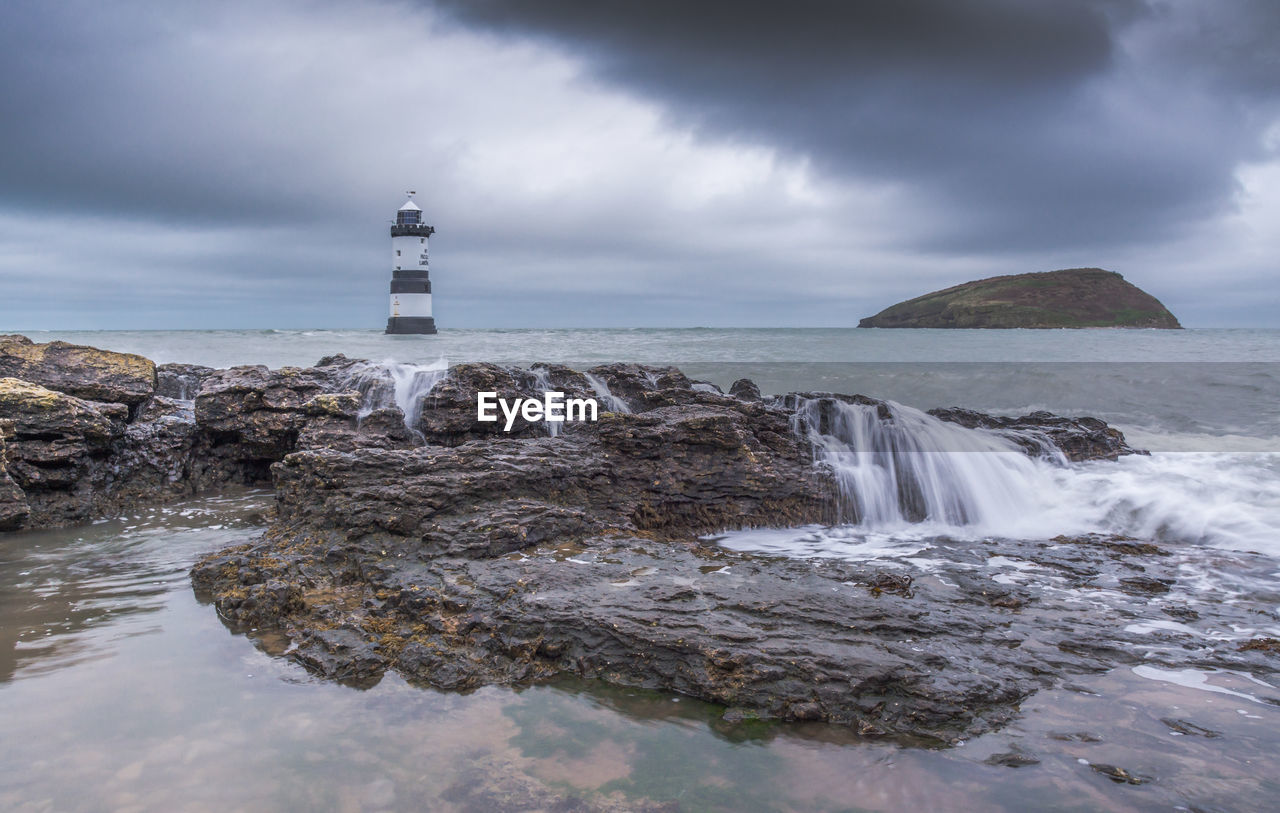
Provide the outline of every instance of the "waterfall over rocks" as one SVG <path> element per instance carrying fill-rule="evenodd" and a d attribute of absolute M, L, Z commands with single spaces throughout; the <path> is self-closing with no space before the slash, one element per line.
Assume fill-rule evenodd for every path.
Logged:
<path fill-rule="evenodd" d="M 990 525 L 1013 515 L 1035 510 L 1037 490 L 1045 484 L 1045 465 L 1028 457 L 1015 442 L 991 432 L 947 423 L 909 406 L 857 396 L 801 395 L 787 396 L 787 405 L 793 409 L 792 429 L 812 442 L 816 462 L 830 468 L 838 487 L 839 521 L 872 528 L 893 527 L 907 523 L 930 522 L 946 525 Z"/>
<path fill-rule="evenodd" d="M 350 385 L 361 394 L 361 404 L 357 418 L 362 419 L 378 410 L 396 406 L 403 414 L 406 427 L 413 432 L 417 432 L 417 426 L 422 410 L 423 400 L 448 373 L 448 361 L 441 358 L 431 364 L 416 364 L 388 361 L 378 364 L 370 363 L 360 365 L 353 369 Z"/>
<path fill-rule="evenodd" d="M 548 368 L 535 366 L 528 370 L 534 389 L 539 393 L 544 394 L 549 391 L 559 391 L 551 380 L 551 372 Z M 554 421 L 549 420 L 541 422 L 550 437 L 558 437 L 564 426 L 564 421 Z"/>
<path fill-rule="evenodd" d="M 632 410 L 629 404 L 621 398 L 612 393 L 608 384 L 592 373 L 587 372 L 582 374 L 590 385 L 606 411 L 622 414 L 631 414 Z M 650 377 L 650 384 L 652 385 L 654 378 Z"/>

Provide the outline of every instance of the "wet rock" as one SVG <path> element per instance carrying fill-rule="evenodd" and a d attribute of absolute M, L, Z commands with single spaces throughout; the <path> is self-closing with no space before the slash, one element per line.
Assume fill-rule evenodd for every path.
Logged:
<path fill-rule="evenodd" d="M 57 341 L 38 345 L 22 335 L 0 335 L 0 377 L 16 378 L 87 400 L 125 404 L 135 408 L 155 392 L 157 379 L 156 367 L 150 360 L 134 354 L 119 353 Z"/>
<path fill-rule="evenodd" d="M 627 363 L 611 363 L 591 368 L 587 373 L 605 385 L 613 396 L 622 400 L 634 412 L 685 402 L 696 399 L 691 380 L 675 367 L 656 367 Z"/>
<path fill-rule="evenodd" d="M 1156 594 L 1169 592 L 1172 580 L 1157 579 L 1146 576 L 1138 576 L 1119 579 L 1120 590 L 1131 593 Z"/>
<path fill-rule="evenodd" d="M 321 393 L 303 405 L 304 423 L 296 444 L 297 449 L 329 449 L 348 452 L 363 448 L 413 448 L 421 442 L 406 426 L 403 413 L 394 405 L 365 412 L 364 399 L 356 392 Z"/>
<path fill-rule="evenodd" d="M 145 402 L 133 423 L 126 426 L 123 437 L 116 443 L 110 461 L 110 481 L 106 487 L 108 497 L 113 504 L 124 505 L 189 496 L 195 492 L 192 471 L 195 457 L 201 448 L 202 437 L 196 424 L 193 406 L 189 400 L 177 400 L 157 395 Z"/>
<path fill-rule="evenodd" d="M 358 455 L 306 449 L 287 456 L 274 473 L 282 520 L 322 529 L 342 528 L 350 534 L 386 533 L 413 539 L 427 554 L 478 551 L 490 556 L 554 538 L 566 541 L 607 530 L 668 532 L 685 537 L 697 532 L 781 522 L 801 523 L 820 519 L 827 514 L 829 482 L 811 465 L 807 446 L 786 431 L 785 416 L 756 414 L 761 409 L 731 401 L 729 408 L 660 409 L 636 416 L 607 416 L 588 430 L 560 438 L 506 439 L 454 447 L 430 446 L 408 450 L 363 450 Z"/>
<path fill-rule="evenodd" d="M 368 688 L 378 683 L 385 671 L 384 659 L 376 652 L 375 642 L 360 630 L 351 628 L 309 631 L 290 657 L 314 672 L 323 674 L 339 682 L 362 688 Z"/>
<path fill-rule="evenodd" d="M 1095 460 L 1115 460 L 1122 455 L 1147 453 L 1129 447 L 1122 433 L 1099 419 L 1090 417 L 1068 418 L 1041 411 L 1018 417 L 999 417 L 957 407 L 929 410 L 929 414 L 942 420 L 971 428 L 992 430 L 1016 443 L 1034 456 L 1040 456 L 1052 449 L 1060 450 L 1069 461 L 1076 462 Z"/>
<path fill-rule="evenodd" d="M 1144 541 L 1121 535 L 1093 533 L 1073 536 L 1059 535 L 1049 541 L 1062 545 L 1079 545 L 1106 548 L 1115 558 L 1121 558 L 1146 555 L 1168 555 L 1167 551 L 1148 541 Z"/>
<path fill-rule="evenodd" d="M 8 474 L 6 451 L 6 441 L 14 435 L 14 422 L 10 420 L 0 420 L 0 531 L 17 530 L 23 526 L 30 512 L 24 493 Z"/>
<path fill-rule="evenodd" d="M 1261 637 L 1252 639 L 1240 645 L 1238 649 L 1243 652 L 1254 651 L 1269 653 L 1280 653 L 1280 639 L 1265 637 Z"/>
<path fill-rule="evenodd" d="M 906 574 L 893 573 L 881 571 L 874 574 L 867 583 L 868 590 L 874 595 L 878 595 L 884 592 L 891 592 L 910 597 L 913 577 Z"/>
<path fill-rule="evenodd" d="M 715 395 L 724 395 L 724 391 L 719 386 L 712 382 L 696 380 L 691 380 L 691 388 L 695 391 L 703 392 Z"/>
<path fill-rule="evenodd" d="M 800 417 L 803 412 L 802 419 L 795 421 L 795 430 L 806 437 L 815 434 L 822 436 L 840 436 L 846 420 L 846 411 L 839 405 L 848 404 L 873 408 L 877 419 L 887 425 L 891 425 L 895 419 L 889 402 L 860 395 L 851 395 L 823 392 L 800 392 L 787 394 L 770 399 L 769 405 L 786 413 Z M 819 438 L 812 438 L 816 443 L 820 443 Z"/>
<path fill-rule="evenodd" d="M 873 420 L 896 420 L 892 404 L 863 396 L 804 393 L 755 402 L 700 389 L 673 369 L 607 364 L 581 375 L 565 368 L 510 369 L 491 365 L 464 365 L 436 378 L 414 421 L 424 446 L 401 447 L 351 435 L 352 417 L 368 408 L 371 389 L 314 393 L 300 409 L 306 420 L 294 449 L 272 468 L 277 497 L 277 522 L 258 546 L 204 560 L 192 575 L 228 619 L 241 619 L 252 584 L 283 583 L 299 587 L 298 602 L 253 604 L 256 622 L 282 628 L 299 642 L 297 659 L 319 675 L 366 682 L 387 669 L 441 689 L 465 690 L 492 683 L 524 683 L 566 673 L 621 685 L 660 688 L 717 702 L 755 718 L 844 722 L 864 735 L 899 734 L 949 741 L 1003 725 L 1028 694 L 1065 677 L 1135 660 L 1134 633 L 1083 619 L 1078 606 L 980 571 L 990 557 L 1027 561 L 1027 570 L 1078 584 L 1115 583 L 1137 567 L 1151 580 L 1169 579 L 1176 566 L 1160 563 L 1164 552 L 1135 547 L 1120 539 L 1080 539 L 1053 544 L 990 540 L 981 552 L 957 545 L 927 583 L 883 568 L 751 557 L 704 544 L 698 535 L 730 528 L 796 525 L 834 520 L 836 487 L 829 469 L 814 465 L 813 435 L 835 428 L 846 404 L 870 407 Z M 476 391 L 529 397 L 553 386 L 569 393 L 588 386 L 612 406 L 598 420 L 552 438 L 528 425 L 507 436 L 475 421 Z M 1109 600 L 1134 602 L 1115 618 L 1135 617 L 1150 594 L 1109 592 Z M 260 615 L 259 607 L 277 607 L 275 619 Z M 812 420 L 792 420 L 803 404 Z"/>
<path fill-rule="evenodd" d="M 1196 620 L 1200 618 L 1200 613 L 1193 608 L 1184 604 L 1185 605 L 1165 605 L 1160 609 L 1163 613 L 1180 621 L 1187 622 Z"/>
<path fill-rule="evenodd" d="M 1089 767 L 1096 772 L 1119 784 L 1141 785 L 1154 781 L 1153 777 L 1133 772 L 1124 768 L 1109 764 L 1101 763 L 1090 763 Z"/>
<path fill-rule="evenodd" d="M 575 553 L 547 547 L 492 559 L 441 557 L 413 560 L 405 548 L 357 542 L 366 594 L 377 603 L 360 605 L 412 632 L 398 655 L 381 651 L 382 668 L 396 668 L 412 679 L 447 689 L 526 681 L 564 672 L 624 685 L 660 687 L 755 712 L 762 718 L 843 721 L 866 733 L 896 732 L 946 738 L 956 729 L 985 730 L 1010 718 L 1016 702 L 1040 684 L 1034 670 L 1017 667 L 1021 652 L 994 644 L 1004 633 L 971 622 L 957 623 L 888 593 L 876 600 L 841 583 L 850 575 L 838 567 L 829 574 L 801 561 L 771 562 L 730 555 L 730 574 L 700 572 L 709 560 L 692 548 L 633 537 L 588 541 Z M 236 578 L 219 573 L 219 562 L 199 566 L 201 577 L 235 590 Z M 307 664 L 323 675 L 346 665 L 316 657 Z M 300 615 L 280 619 L 304 632 L 310 629 L 310 607 Z M 292 579 L 287 554 L 259 552 L 283 560 L 281 578 Z M 309 553 L 311 579 L 319 578 Z"/>
<path fill-rule="evenodd" d="M 490 363 L 467 363 L 451 367 L 445 377 L 433 386 L 421 406 L 421 414 L 413 425 L 427 444 L 455 446 L 470 440 L 501 437 L 505 438 L 534 437 L 548 434 L 543 424 L 526 421 L 522 415 L 517 415 L 509 432 L 504 430 L 506 422 L 500 409 L 493 410 L 499 419 L 491 422 L 478 421 L 477 412 L 478 392 L 496 392 L 498 397 L 510 401 L 522 398 L 541 397 L 533 392 L 533 380 L 520 371 Z"/>
<path fill-rule="evenodd" d="M 325 412 L 312 401 L 318 396 L 333 392 L 349 382 L 351 362 L 343 358 L 327 366 L 271 370 L 264 366 L 245 366 L 215 371 L 202 378 L 200 391 L 195 399 L 195 419 L 205 441 L 194 475 L 200 484 L 229 482 L 262 483 L 269 479 L 269 466 L 296 448 L 300 435 L 311 417 Z"/>
<path fill-rule="evenodd" d="M 167 398 L 177 400 L 194 400 L 199 391 L 203 379 L 215 372 L 214 368 L 192 364 L 168 363 L 156 367 L 157 384 L 155 394 Z"/>
<path fill-rule="evenodd" d="M 976 556 L 965 542 L 949 547 L 941 540 L 916 556 L 933 559 L 929 578 L 912 581 L 910 597 L 892 591 L 870 594 L 867 584 L 902 585 L 891 571 L 846 562 L 783 560 L 740 554 L 680 537 L 686 513 L 647 531 L 590 484 L 567 479 L 553 450 L 588 442 L 540 439 L 372 454 L 369 473 L 350 468 L 365 454 L 299 452 L 280 466 L 282 519 L 261 543 L 231 555 L 211 557 L 192 573 L 221 608 L 220 592 L 274 580 L 304 586 L 304 601 L 273 621 L 298 641 L 312 632 L 341 627 L 365 631 L 367 641 L 303 661 L 318 674 L 368 679 L 386 668 L 440 689 L 470 689 L 493 683 L 525 683 L 564 673 L 617 684 L 670 690 L 722 704 L 744 718 L 843 722 L 865 735 L 898 734 L 949 742 L 1004 725 L 1030 693 L 1073 676 L 1140 661 L 1175 668 L 1245 668 L 1265 679 L 1275 668 L 1239 660 L 1234 648 L 1151 647 L 1135 619 L 1157 615 L 1165 594 L 1098 592 L 1109 607 L 1085 613 L 1068 593 L 1036 593 L 1033 585 L 1003 585 L 973 569 L 990 557 L 1026 562 L 1023 575 L 1056 585 L 1064 556 L 1085 582 L 1107 582 L 1129 565 L 1104 545 L 1059 546 L 993 539 Z M 1217 602 L 1205 608 L 1204 628 L 1224 629 L 1250 622 L 1259 606 Z M 547 477 L 565 486 L 557 493 L 510 470 L 517 448 L 552 467 Z M 1139 555 L 1152 578 L 1170 578 L 1179 564 L 1163 553 Z M 537 544 L 520 535 L 541 527 L 520 518 L 546 516 L 550 529 Z M 663 417 L 661 409 L 641 416 L 616 416 L 623 423 Z M 421 488 L 416 478 L 431 470 L 443 480 Z M 358 653 L 359 668 L 350 673 L 341 653 Z M 393 473 L 380 482 L 366 478 L 389 465 Z M 542 499 L 519 494 L 520 489 L 545 488 Z"/>
<path fill-rule="evenodd" d="M 1050 739 L 1066 742 L 1093 743 L 1103 742 L 1103 738 L 1099 735 L 1089 732 L 1055 732 L 1048 735 Z"/>
<path fill-rule="evenodd" d="M 11 436 L 6 447 L 6 466 L 9 476 L 23 492 L 30 511 L 26 521 L 27 526 L 61 525 L 89 519 L 96 515 L 108 474 L 105 462 L 116 440 L 123 436 L 128 409 L 124 404 L 95 403 L 13 378 L 0 378 L 0 412 L 11 424 Z"/>
<path fill-rule="evenodd" d="M 1167 726 L 1170 730 L 1183 735 L 1197 736 L 1212 739 L 1221 738 L 1221 733 L 1178 718 L 1162 718 L 1160 722 Z"/>
<path fill-rule="evenodd" d="M 1016 768 L 1038 765 L 1042 761 L 1035 755 L 1026 751 L 1015 745 L 1007 752 L 993 754 L 983 761 L 988 765 Z"/>
<path fill-rule="evenodd" d="M 740 399 L 754 401 L 761 400 L 762 396 L 759 387 L 750 379 L 743 378 L 734 381 L 729 390 L 729 394 Z"/>

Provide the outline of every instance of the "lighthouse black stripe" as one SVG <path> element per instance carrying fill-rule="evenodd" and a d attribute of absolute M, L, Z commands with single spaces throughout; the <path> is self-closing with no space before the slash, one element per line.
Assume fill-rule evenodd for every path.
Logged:
<path fill-rule="evenodd" d="M 391 237 L 411 236 L 428 237 L 435 232 L 434 227 L 426 225 L 395 225 L 390 227 Z"/>
<path fill-rule="evenodd" d="M 390 317 L 385 333 L 390 334 L 433 334 L 437 332 L 433 317 Z"/>
<path fill-rule="evenodd" d="M 393 280 L 390 284 L 390 294 L 430 294 L 431 290 L 430 282 L 425 280 Z"/>

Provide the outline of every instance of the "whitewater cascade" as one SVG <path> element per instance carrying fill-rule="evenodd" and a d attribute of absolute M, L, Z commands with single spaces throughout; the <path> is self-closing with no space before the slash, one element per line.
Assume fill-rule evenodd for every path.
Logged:
<path fill-rule="evenodd" d="M 399 363 L 389 360 L 379 364 L 371 363 L 362 365 L 352 371 L 350 385 L 361 394 L 361 405 L 357 418 L 363 419 L 376 410 L 395 405 L 402 411 L 406 427 L 416 434 L 418 421 L 421 415 L 423 400 L 448 372 L 448 361 L 442 357 L 435 362 L 428 364 Z"/>
<path fill-rule="evenodd" d="M 583 372 L 583 376 L 590 385 L 606 411 L 622 414 L 631 414 L 632 410 L 624 400 L 612 394 L 608 384 L 591 374 Z M 651 373 L 646 373 L 652 386 L 656 381 L 656 377 Z"/>
<path fill-rule="evenodd" d="M 544 394 L 549 391 L 558 391 L 550 379 L 550 371 L 544 367 L 532 367 L 527 372 L 532 377 L 533 386 L 537 391 Z M 564 426 L 564 421 L 557 421 L 545 420 L 541 422 L 551 437 L 558 437 Z"/>
<path fill-rule="evenodd" d="M 739 532 L 730 546 L 793 555 L 885 555 L 887 539 L 915 551 L 909 542 L 939 536 L 962 539 L 990 537 L 1050 539 L 1060 534 L 1113 533 L 1158 540 L 1280 553 L 1280 454 L 1166 453 L 1071 464 L 1042 437 L 1040 457 L 1027 457 L 1012 441 L 988 430 L 964 428 L 892 401 L 845 402 L 832 397 L 803 397 L 796 400 L 791 427 L 812 442 L 815 462 L 830 469 L 838 489 L 838 527 Z"/>
<path fill-rule="evenodd" d="M 1035 510 L 1038 489 L 1046 483 L 1045 465 L 1027 457 L 1014 443 L 993 433 L 949 424 L 913 408 L 892 402 L 851 403 L 833 398 L 800 398 L 792 417 L 792 429 L 812 442 L 816 461 L 830 469 L 838 486 L 839 521 L 871 528 L 888 528 L 921 521 L 949 525 L 990 525 L 1006 518 Z"/>

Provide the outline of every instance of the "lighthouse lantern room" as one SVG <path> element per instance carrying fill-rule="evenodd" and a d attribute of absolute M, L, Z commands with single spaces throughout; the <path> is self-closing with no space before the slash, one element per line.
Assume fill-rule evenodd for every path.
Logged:
<path fill-rule="evenodd" d="M 410 199 L 398 210 L 395 223 L 391 227 L 393 276 L 390 285 L 390 312 L 386 330 L 386 334 L 433 334 L 437 332 L 432 313 L 431 287 L 428 268 L 428 239 L 434 232 L 434 228 L 423 223 L 422 211 L 412 200 L 413 192 L 409 192 Z"/>

